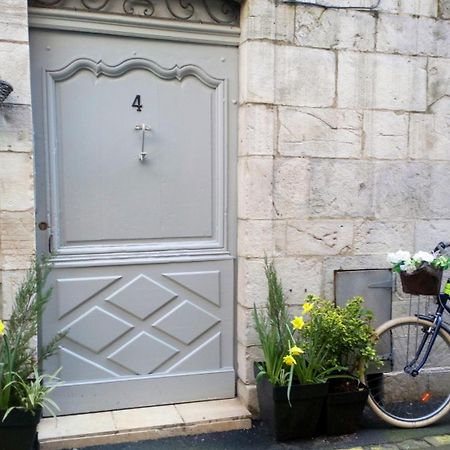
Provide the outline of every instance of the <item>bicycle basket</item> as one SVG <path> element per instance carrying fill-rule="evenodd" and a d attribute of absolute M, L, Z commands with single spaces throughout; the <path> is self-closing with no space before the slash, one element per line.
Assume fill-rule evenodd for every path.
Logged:
<path fill-rule="evenodd" d="M 435 268 L 426 263 L 411 273 L 401 272 L 400 276 L 402 284 L 402 288 L 405 293 L 416 295 L 439 295 L 441 283 L 442 280 L 443 270 Z"/>

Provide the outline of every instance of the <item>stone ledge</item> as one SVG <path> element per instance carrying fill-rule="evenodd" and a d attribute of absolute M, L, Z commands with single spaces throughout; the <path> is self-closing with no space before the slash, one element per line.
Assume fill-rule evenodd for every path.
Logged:
<path fill-rule="evenodd" d="M 82 448 L 88 446 L 158 439 L 183 435 L 189 435 L 245 429 L 251 428 L 251 415 L 236 397 L 235 399 L 200 402 L 194 403 L 151 407 L 100 413 L 96 413 L 43 419 L 38 427 L 41 450 L 59 450 L 67 448 Z"/>

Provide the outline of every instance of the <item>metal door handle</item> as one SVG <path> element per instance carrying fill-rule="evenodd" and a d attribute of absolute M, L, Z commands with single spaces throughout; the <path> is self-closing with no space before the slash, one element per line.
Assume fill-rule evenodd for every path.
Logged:
<path fill-rule="evenodd" d="M 142 132 L 142 141 L 141 150 L 140 154 L 139 159 L 143 163 L 146 158 L 148 154 L 148 153 L 144 151 L 145 147 L 145 132 L 151 130 L 151 127 L 147 125 L 143 124 L 141 125 L 137 125 L 135 126 L 135 130 L 143 131 Z"/>

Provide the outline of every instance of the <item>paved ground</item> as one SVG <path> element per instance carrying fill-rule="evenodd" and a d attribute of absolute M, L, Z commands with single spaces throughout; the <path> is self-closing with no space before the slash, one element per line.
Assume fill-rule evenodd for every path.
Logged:
<path fill-rule="evenodd" d="M 157 441 L 151 441 L 90 447 L 85 450 L 242 450 L 286 450 L 303 449 L 308 450 L 317 449 L 385 450 L 403 450 L 427 448 L 431 450 L 436 447 L 440 450 L 450 449 L 450 415 L 438 424 L 424 429 L 406 430 L 389 427 L 373 416 L 371 412 L 367 410 L 364 415 L 362 427 L 358 432 L 350 435 L 333 437 L 319 437 L 308 440 L 302 440 L 285 443 L 276 443 L 268 434 L 264 426 L 259 422 L 255 422 L 252 429 L 246 430 L 162 439 Z"/>

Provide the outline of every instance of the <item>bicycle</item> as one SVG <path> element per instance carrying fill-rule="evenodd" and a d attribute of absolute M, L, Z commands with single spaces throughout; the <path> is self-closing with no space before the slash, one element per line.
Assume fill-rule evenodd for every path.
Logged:
<path fill-rule="evenodd" d="M 450 298 L 450 277 L 446 282 L 443 292 L 436 296 L 436 309 L 433 313 L 417 314 L 390 320 L 375 330 L 377 350 L 383 365 L 373 373 L 368 372 L 363 379 L 369 390 L 368 403 L 373 412 L 385 422 L 401 428 L 416 428 L 430 425 L 445 416 L 450 410 L 450 327 L 444 321 L 445 312 L 450 313 L 450 306 L 446 304 Z M 433 251 L 441 253 L 450 246 L 450 242 L 440 242 Z M 418 303 L 422 300 L 419 296 Z"/>

